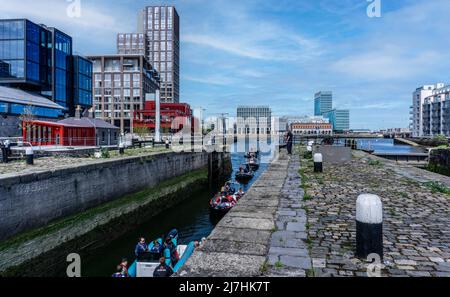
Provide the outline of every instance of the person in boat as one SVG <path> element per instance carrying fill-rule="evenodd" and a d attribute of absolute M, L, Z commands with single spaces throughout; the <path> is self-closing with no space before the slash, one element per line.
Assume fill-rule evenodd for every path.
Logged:
<path fill-rule="evenodd" d="M 243 197 L 245 193 L 242 188 L 239 188 L 239 189 L 236 195 L 238 199 L 242 198 Z"/>
<path fill-rule="evenodd" d="M 121 278 L 126 277 L 122 272 L 122 268 L 119 264 L 116 269 L 116 272 L 111 276 L 114 278 Z"/>
<path fill-rule="evenodd" d="M 153 245 L 150 251 L 150 252 L 155 253 L 161 254 L 162 253 L 164 248 L 162 244 L 157 240 L 154 240 Z"/>
<path fill-rule="evenodd" d="M 245 173 L 249 173 L 251 170 L 250 166 L 248 165 L 250 164 L 246 164 L 244 171 Z"/>
<path fill-rule="evenodd" d="M 139 259 L 142 255 L 143 254 L 148 251 L 148 246 L 145 241 L 145 238 L 141 237 L 135 248 L 135 257 Z"/>
<path fill-rule="evenodd" d="M 170 252 L 166 254 L 170 254 L 170 260 L 172 264 L 172 266 L 176 265 L 179 259 L 179 255 L 178 254 L 176 241 L 174 241 L 174 238 L 170 236 L 168 236 L 165 241 L 164 248 Z"/>
<path fill-rule="evenodd" d="M 128 268 L 128 261 L 125 257 L 121 262 L 119 266 L 117 266 L 121 268 L 121 272 L 123 276 L 121 277 L 129 277 Z"/>
<path fill-rule="evenodd" d="M 159 263 L 160 263 L 155 269 L 153 275 L 153 277 L 170 277 L 174 273 L 172 269 L 169 265 L 166 264 L 166 259 L 165 257 L 161 257 Z"/>

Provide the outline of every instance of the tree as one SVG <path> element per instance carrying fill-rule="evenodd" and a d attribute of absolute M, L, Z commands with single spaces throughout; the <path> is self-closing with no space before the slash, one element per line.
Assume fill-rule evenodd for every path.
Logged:
<path fill-rule="evenodd" d="M 142 139 L 146 136 L 150 134 L 150 129 L 148 127 L 142 126 L 137 126 L 139 127 L 134 127 L 133 131 L 134 131 L 135 135 L 136 134 Z"/>
<path fill-rule="evenodd" d="M 19 119 L 19 128 L 22 129 L 23 129 L 23 123 L 31 121 L 35 119 L 35 107 L 30 104 L 25 107 L 24 108 L 22 113 L 20 114 Z"/>

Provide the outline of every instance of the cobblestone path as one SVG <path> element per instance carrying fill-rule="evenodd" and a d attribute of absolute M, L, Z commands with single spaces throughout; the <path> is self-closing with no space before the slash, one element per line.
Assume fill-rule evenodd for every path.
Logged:
<path fill-rule="evenodd" d="M 379 195 L 383 201 L 384 213 L 383 233 L 384 231 L 384 259 L 381 267 L 381 276 L 411 276 L 415 277 L 428 276 L 450 276 L 450 196 L 434 189 L 430 185 L 408 177 L 408 169 L 414 177 L 418 177 L 418 169 L 402 165 L 402 172 L 392 169 L 396 164 L 391 161 L 376 161 L 362 155 L 345 164 L 325 166 L 324 174 L 313 174 L 312 161 L 302 161 L 303 180 L 306 191 L 304 198 L 308 221 L 307 240 L 311 252 L 314 275 L 319 276 L 367 276 L 368 262 L 355 258 L 355 211 L 356 200 L 359 194 L 368 193 Z M 435 175 L 437 181 L 447 180 L 446 184 L 450 179 Z M 424 172 L 427 177 L 424 181 L 429 181 L 432 174 Z M 375 271 L 372 265 L 370 271 Z"/>

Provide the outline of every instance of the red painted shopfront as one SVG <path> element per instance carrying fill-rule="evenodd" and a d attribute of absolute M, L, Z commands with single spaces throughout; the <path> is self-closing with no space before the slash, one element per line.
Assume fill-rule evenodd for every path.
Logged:
<path fill-rule="evenodd" d="M 32 144 L 33 146 L 48 145 L 77 146 L 96 146 L 96 141 L 95 134 L 96 132 L 94 127 L 69 125 L 57 122 L 37 121 L 23 121 L 23 140 Z"/>

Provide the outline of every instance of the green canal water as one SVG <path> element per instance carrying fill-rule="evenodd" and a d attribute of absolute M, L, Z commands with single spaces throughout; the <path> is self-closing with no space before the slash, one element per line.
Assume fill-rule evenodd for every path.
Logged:
<path fill-rule="evenodd" d="M 122 258 L 127 258 L 130 265 L 134 260 L 134 249 L 139 237 L 145 237 L 148 242 L 169 231 L 174 228 L 178 229 L 181 244 L 188 243 L 194 240 L 199 240 L 210 235 L 216 224 L 219 222 L 220 218 L 210 215 L 209 206 L 209 201 L 214 195 L 218 191 L 219 187 L 213 189 L 205 188 L 187 197 L 184 201 L 154 217 L 150 218 L 136 228 L 115 240 L 105 248 L 82 259 L 81 270 L 83 277 L 106 277 L 110 276 L 115 272 L 115 268 L 120 262 Z M 231 179 L 235 174 L 241 164 L 245 163 L 244 152 L 232 152 L 231 157 L 233 171 Z M 261 162 L 260 169 L 255 172 L 255 176 L 249 184 L 242 185 L 246 192 L 258 178 L 267 168 L 269 162 Z M 237 151 L 236 144 L 233 151 Z M 247 143 L 246 150 L 250 147 Z"/>

